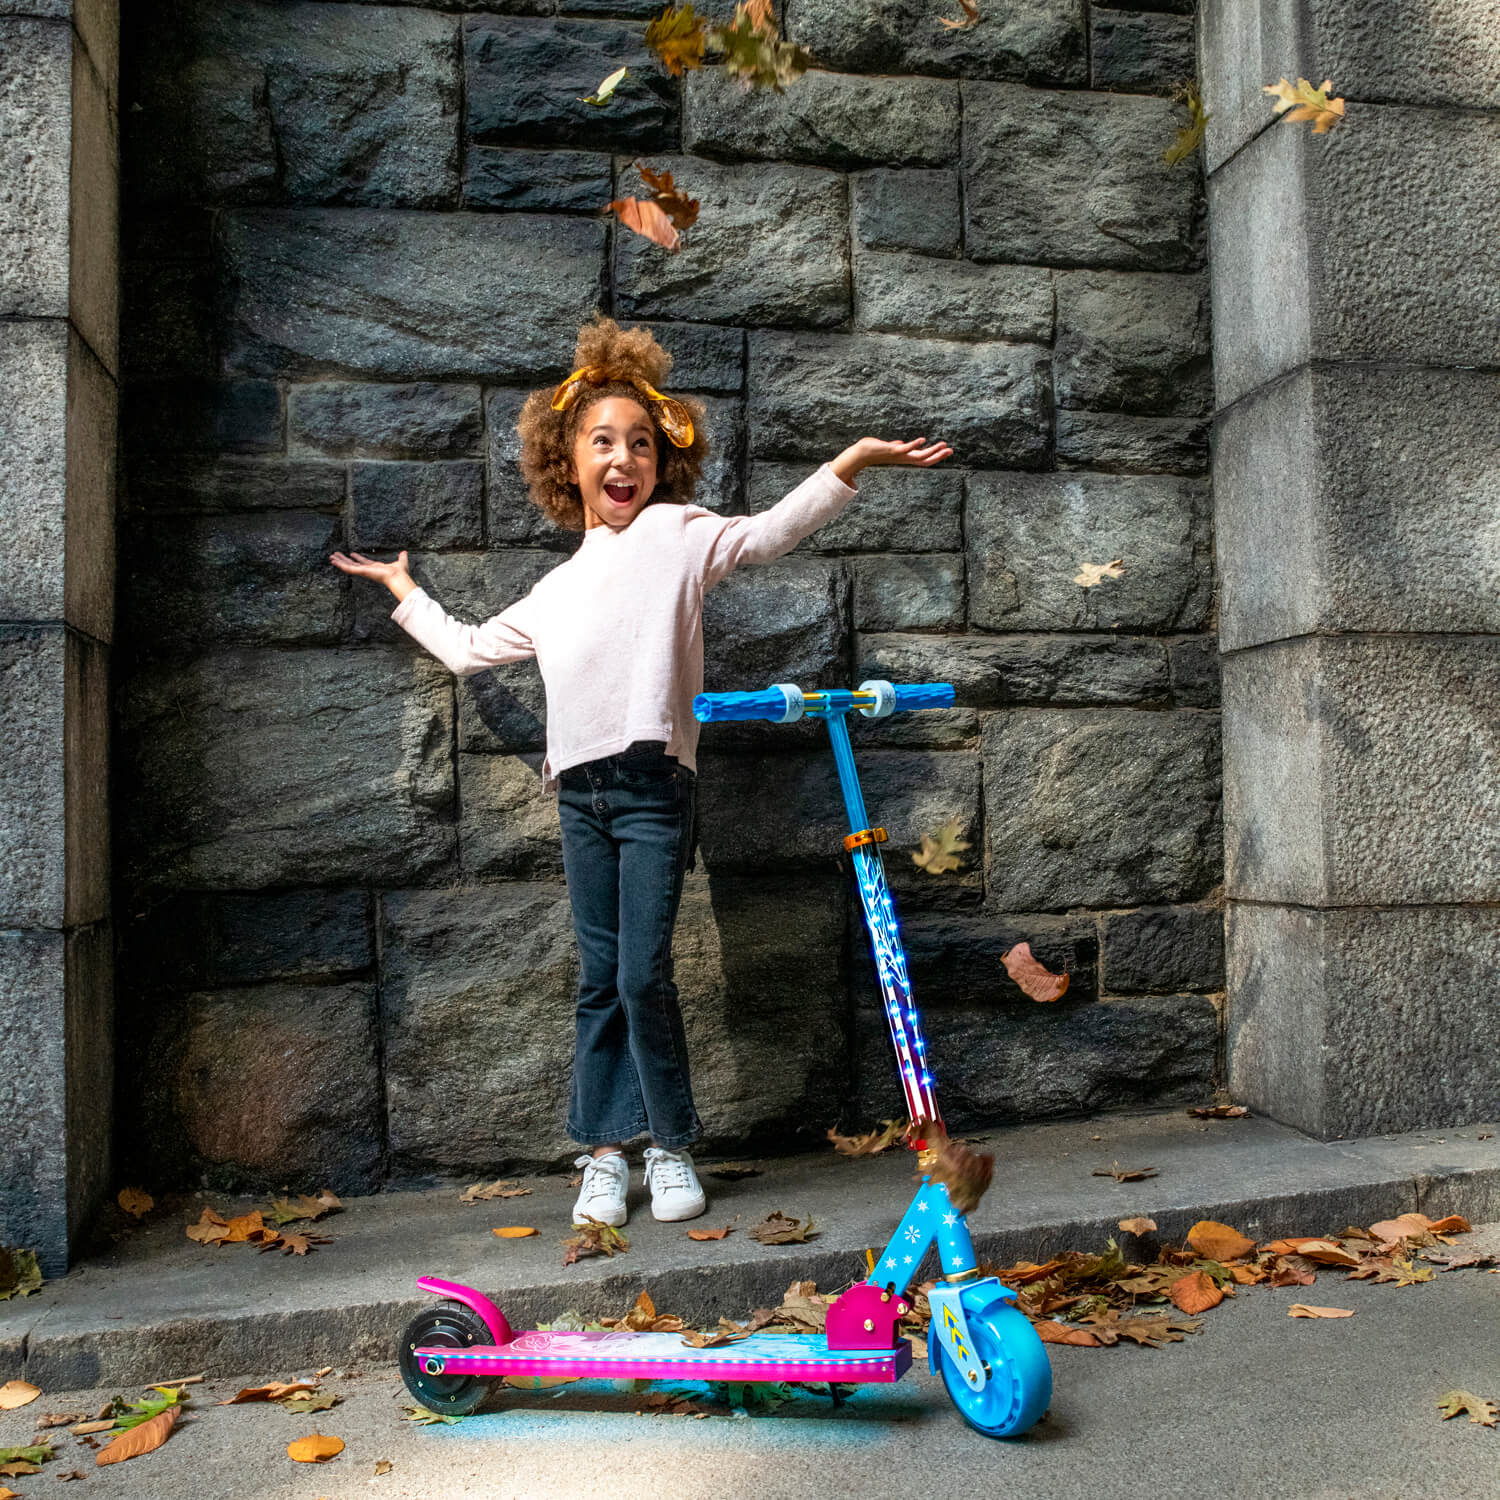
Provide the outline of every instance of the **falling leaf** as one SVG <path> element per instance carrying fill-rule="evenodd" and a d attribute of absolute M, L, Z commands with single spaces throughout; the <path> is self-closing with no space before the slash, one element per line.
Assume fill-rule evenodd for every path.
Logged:
<path fill-rule="evenodd" d="M 154 1201 L 150 1194 L 138 1187 L 127 1186 L 121 1189 L 116 1200 L 121 1209 L 132 1216 L 138 1218 L 149 1212 L 154 1206 Z"/>
<path fill-rule="evenodd" d="M 629 1250 L 629 1240 L 615 1228 L 604 1224 L 592 1216 L 585 1214 L 586 1224 L 576 1235 L 563 1239 L 564 1253 L 562 1264 L 566 1266 L 575 1263 L 579 1259 L 601 1254 L 611 1257 Z"/>
<path fill-rule="evenodd" d="M 288 1445 L 287 1450 L 288 1456 L 299 1462 L 320 1462 L 327 1461 L 343 1451 L 345 1444 L 338 1437 L 315 1432 Z"/>
<path fill-rule="evenodd" d="M 1191 1116 L 1198 1118 L 1217 1118 L 1222 1119 L 1247 1117 L 1250 1113 L 1247 1107 L 1237 1105 L 1191 1106 L 1185 1112 Z"/>
<path fill-rule="evenodd" d="M 1173 1283 L 1169 1293 L 1170 1300 L 1185 1313 L 1192 1315 L 1206 1311 L 1219 1304 L 1223 1299 L 1224 1294 L 1205 1271 L 1196 1271 L 1183 1276 Z"/>
<path fill-rule="evenodd" d="M 1221 1262 L 1240 1259 L 1253 1253 L 1255 1244 L 1230 1226 L 1216 1221 L 1204 1220 L 1195 1224 L 1188 1232 L 1186 1243 L 1203 1257 Z"/>
<path fill-rule="evenodd" d="M 982 18 L 974 0 L 957 0 L 964 13 L 963 19 L 953 19 L 940 17 L 939 22 L 942 26 L 950 30 L 958 30 L 967 29 L 978 23 Z"/>
<path fill-rule="evenodd" d="M 1087 1347 L 1100 1347 L 1101 1341 L 1095 1334 L 1084 1329 L 1071 1327 L 1053 1320 L 1042 1320 L 1033 1322 L 1033 1326 L 1042 1342 Z"/>
<path fill-rule="evenodd" d="M 725 1239 L 731 1231 L 732 1226 L 726 1226 L 720 1229 L 694 1229 L 686 1231 L 688 1238 L 698 1241 L 713 1241 Z"/>
<path fill-rule="evenodd" d="M 1122 558 L 1104 564 L 1082 563 L 1079 572 L 1072 581 L 1085 588 L 1097 587 L 1106 579 L 1119 579 L 1124 571 Z"/>
<path fill-rule="evenodd" d="M 961 868 L 962 863 L 957 856 L 957 851 L 968 849 L 971 845 L 958 837 L 960 823 L 955 819 L 945 823 L 933 833 L 923 833 L 920 850 L 912 852 L 913 862 L 920 868 L 933 875 Z"/>
<path fill-rule="evenodd" d="M 799 1219 L 785 1215 L 779 1210 L 774 1210 L 761 1222 L 748 1231 L 750 1236 L 763 1244 L 805 1243 L 815 1232 L 812 1217 L 808 1218 L 805 1224 Z"/>
<path fill-rule="evenodd" d="M 708 44 L 724 54 L 724 70 L 752 87 L 769 87 L 779 94 L 785 91 L 785 86 L 801 76 L 813 62 L 811 55 L 799 46 L 781 41 L 773 32 L 759 26 L 748 5 L 739 4 L 731 24 L 714 28 L 707 35 Z"/>
<path fill-rule="evenodd" d="M 277 1401 L 301 1393 L 313 1392 L 317 1390 L 316 1384 L 309 1382 L 293 1382 L 289 1383 L 272 1383 L 258 1387 L 244 1388 L 235 1395 L 214 1404 L 243 1404 L 247 1403 Z"/>
<path fill-rule="evenodd" d="M 1060 975 L 1052 973 L 1033 955 L 1027 941 L 1015 945 L 1002 955 L 1002 963 L 1013 982 L 1033 1001 L 1044 1003 L 1056 1002 L 1067 991 L 1071 977 L 1066 973 Z"/>
<path fill-rule="evenodd" d="M 1110 1169 L 1094 1169 L 1090 1175 L 1112 1177 L 1119 1182 L 1125 1182 L 1145 1180 L 1158 1174 L 1158 1169 L 1151 1167 L 1136 1169 L 1122 1169 L 1117 1160 Z"/>
<path fill-rule="evenodd" d="M 851 1137 L 842 1135 L 831 1128 L 825 1133 L 839 1154 L 857 1157 L 875 1154 L 905 1139 L 909 1129 L 909 1121 L 889 1119 L 883 1121 L 879 1128 L 866 1134 Z"/>
<path fill-rule="evenodd" d="M 627 75 L 628 71 L 627 67 L 621 67 L 602 81 L 594 95 L 579 97 L 579 101 L 602 107 L 608 104 L 617 88 Z"/>
<path fill-rule="evenodd" d="M 993 1175 L 994 1159 L 991 1153 L 975 1153 L 962 1143 L 944 1136 L 939 1141 L 935 1158 L 927 1172 L 932 1181 L 944 1184 L 953 1207 L 959 1212 L 966 1214 L 974 1210 L 990 1184 Z"/>
<path fill-rule="evenodd" d="M 1188 120 L 1178 131 L 1173 141 L 1162 154 L 1163 161 L 1169 166 L 1175 166 L 1187 157 L 1203 143 L 1206 122 L 1213 116 L 1204 110 L 1202 100 L 1195 82 L 1190 81 L 1173 93 L 1172 101 L 1184 104 L 1188 111 Z"/>
<path fill-rule="evenodd" d="M 0 1300 L 5 1300 L 14 1295 L 21 1296 L 29 1295 L 39 1289 L 44 1283 L 35 1252 L 17 1247 L 0 1246 Z"/>
<path fill-rule="evenodd" d="M 667 214 L 654 201 L 631 198 L 614 200 L 607 205 L 608 211 L 615 213 L 623 225 L 635 233 L 661 245 L 671 253 L 679 248 L 679 235 Z"/>
<path fill-rule="evenodd" d="M 1127 1233 L 1139 1236 L 1147 1233 L 1156 1231 L 1157 1227 L 1156 1221 L 1147 1217 L 1136 1217 L 1118 1221 L 1118 1228 Z"/>
<path fill-rule="evenodd" d="M 529 1237 L 537 1234 L 538 1230 L 532 1226 L 504 1226 L 491 1229 L 494 1235 L 501 1238 L 516 1239 Z"/>
<path fill-rule="evenodd" d="M 669 7 L 646 27 L 645 43 L 656 55 L 671 76 L 681 76 L 686 70 L 695 70 L 701 67 L 705 44 L 705 18 L 695 12 L 692 3 L 677 7 Z"/>
<path fill-rule="evenodd" d="M 754 25 L 763 32 L 774 34 L 776 29 L 772 0 L 745 0 L 745 11 Z"/>
<path fill-rule="evenodd" d="M 1294 1303 L 1289 1306 L 1288 1315 L 1294 1318 L 1331 1319 L 1346 1318 L 1354 1315 L 1354 1310 Z"/>
<path fill-rule="evenodd" d="M 96 1454 L 96 1467 L 127 1460 L 154 1450 L 164 1444 L 180 1413 L 180 1407 L 173 1405 L 122 1433 Z"/>
<path fill-rule="evenodd" d="M 9 1410 L 16 1409 L 38 1398 L 42 1394 L 41 1389 L 26 1381 L 15 1379 L 0 1386 L 0 1410 Z"/>
<path fill-rule="evenodd" d="M 699 212 L 699 200 L 690 198 L 675 184 L 671 171 L 655 171 L 637 160 L 633 165 L 653 196 L 651 201 L 667 215 L 675 228 L 680 230 L 689 228 L 696 222 Z"/>
<path fill-rule="evenodd" d="M 1456 1389 L 1448 1392 L 1438 1398 L 1438 1405 L 1444 1421 L 1465 1412 L 1469 1414 L 1471 1423 L 1493 1428 L 1500 1417 L 1500 1407 L 1493 1401 L 1479 1397 L 1468 1391 Z"/>
<path fill-rule="evenodd" d="M 473 1184 L 460 1195 L 460 1202 L 469 1203 L 499 1199 L 506 1199 L 530 1194 L 534 1190 L 518 1186 L 514 1180 L 497 1180 L 487 1185 Z"/>
<path fill-rule="evenodd" d="M 1329 99 L 1328 92 L 1332 87 L 1331 79 L 1325 79 L 1320 88 L 1314 89 L 1306 78 L 1299 78 L 1295 89 L 1283 78 L 1275 85 L 1263 86 L 1263 91 L 1276 97 L 1275 112 L 1287 122 L 1314 121 L 1312 134 L 1326 133 L 1345 116 L 1345 101 L 1341 98 Z"/>

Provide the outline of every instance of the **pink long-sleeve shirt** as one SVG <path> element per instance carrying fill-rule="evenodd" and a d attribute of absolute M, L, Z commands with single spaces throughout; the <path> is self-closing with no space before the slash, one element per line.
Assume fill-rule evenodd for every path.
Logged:
<path fill-rule="evenodd" d="M 703 688 L 702 595 L 741 564 L 770 562 L 837 515 L 857 493 L 824 464 L 774 506 L 752 516 L 723 517 L 697 504 L 649 503 L 627 526 L 588 528 L 576 553 L 541 578 L 527 595 L 476 627 L 453 618 L 419 585 L 393 610 L 391 618 L 457 675 L 469 675 L 503 663 L 535 656 L 547 692 L 547 730 L 542 790 L 555 791 L 560 772 L 587 761 L 621 752 L 638 739 L 659 739 L 682 764 L 695 770 L 699 727 L 691 702 Z"/>

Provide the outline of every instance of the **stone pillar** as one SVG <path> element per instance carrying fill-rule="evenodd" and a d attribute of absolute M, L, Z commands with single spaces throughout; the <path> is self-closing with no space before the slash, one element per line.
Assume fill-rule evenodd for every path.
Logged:
<path fill-rule="evenodd" d="M 0 1057 L 0 1242 L 36 1250 L 47 1275 L 66 1269 L 69 1247 L 110 1183 L 113 1064 L 112 956 L 108 803 L 109 668 L 114 612 L 114 490 L 117 371 L 117 10 L 113 0 L 0 0 L 0 562 L 0 698 L 5 708 L 0 774 Z"/>
<path fill-rule="evenodd" d="M 1213 473 L 1221 586 L 1230 1086 L 1235 1099 L 1324 1138 L 1473 1122 L 1500 1116 L 1500 413 L 1500 15 L 1492 0 L 1204 0 L 1199 67 L 1206 107 L 1216 407 Z M 1301 76 L 1346 98 L 1347 117 L 1326 136 L 1278 119 L 1262 86 Z"/>

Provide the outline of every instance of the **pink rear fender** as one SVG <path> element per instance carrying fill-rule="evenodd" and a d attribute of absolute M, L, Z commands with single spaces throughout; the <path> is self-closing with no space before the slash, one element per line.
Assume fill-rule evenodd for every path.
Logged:
<path fill-rule="evenodd" d="M 417 1284 L 425 1290 L 440 1296 L 457 1300 L 472 1308 L 484 1321 L 490 1331 L 495 1346 L 509 1345 L 513 1338 L 512 1331 L 503 1313 L 489 1298 L 469 1287 L 434 1277 L 420 1277 Z"/>

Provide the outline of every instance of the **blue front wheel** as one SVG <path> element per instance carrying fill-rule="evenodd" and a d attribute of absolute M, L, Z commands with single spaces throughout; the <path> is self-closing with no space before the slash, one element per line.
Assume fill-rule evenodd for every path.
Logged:
<path fill-rule="evenodd" d="M 943 1346 L 935 1322 L 929 1329 L 929 1368 L 941 1373 L 948 1394 L 964 1420 L 979 1432 L 992 1437 L 1017 1437 L 1029 1430 L 1045 1413 L 1052 1395 L 1052 1370 L 1045 1347 L 1027 1317 L 1002 1295 L 980 1293 L 972 1305 L 965 1297 L 964 1308 L 972 1345 L 989 1372 L 983 1389 L 971 1390 Z"/>

